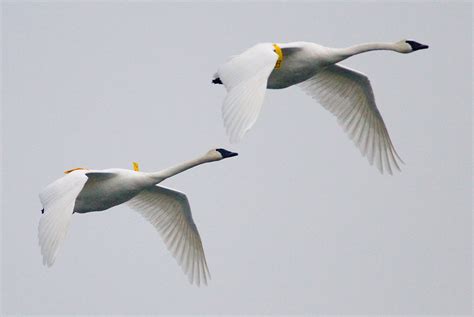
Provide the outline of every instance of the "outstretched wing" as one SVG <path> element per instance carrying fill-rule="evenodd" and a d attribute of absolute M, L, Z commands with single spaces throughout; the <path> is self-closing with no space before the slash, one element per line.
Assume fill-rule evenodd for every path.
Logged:
<path fill-rule="evenodd" d="M 376 105 L 372 88 L 369 80 L 366 75 L 341 65 L 331 65 L 299 85 L 304 91 L 315 99 L 330 112 L 337 117 L 339 123 L 345 130 L 364 156 L 366 156 L 371 165 L 374 163 L 382 174 L 385 170 L 391 174 L 393 166 L 400 171 L 399 163 L 404 163 L 395 150 L 382 117 Z"/>
<path fill-rule="evenodd" d="M 220 66 L 216 75 L 221 81 L 226 88 L 228 92 L 224 100 L 222 111 L 225 126 L 231 142 L 239 142 L 243 136 L 254 124 L 260 112 L 262 106 L 267 85 L 268 78 L 275 66 L 278 56 L 274 51 L 274 46 L 270 43 L 262 43 L 254 46 L 245 51 L 241 54 L 234 57 L 224 64 Z"/>
<path fill-rule="evenodd" d="M 51 266 L 54 262 L 61 243 L 65 238 L 68 228 L 71 216 L 73 212 L 76 199 L 80 192 L 89 178 L 85 174 L 89 170 L 77 170 L 66 175 L 47 186 L 39 195 L 44 211 L 39 223 L 38 233 L 39 243 L 44 265 Z"/>
<path fill-rule="evenodd" d="M 192 217 L 189 203 L 185 194 L 162 186 L 155 186 L 141 192 L 127 203 L 132 208 L 144 216 L 158 231 L 162 237 L 167 247 L 183 270 L 188 277 L 190 283 L 195 283 L 199 286 L 202 281 L 205 285 L 210 276 L 200 236 Z"/>

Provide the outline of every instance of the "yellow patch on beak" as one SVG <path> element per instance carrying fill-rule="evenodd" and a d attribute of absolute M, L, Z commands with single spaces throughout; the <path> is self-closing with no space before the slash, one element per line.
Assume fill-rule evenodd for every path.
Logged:
<path fill-rule="evenodd" d="M 64 171 L 64 174 L 68 174 L 74 171 L 79 170 L 88 170 L 87 168 L 83 168 L 79 167 L 80 168 L 76 168 Z"/>
<path fill-rule="evenodd" d="M 275 69 L 279 69 L 283 60 L 283 54 L 281 49 L 277 44 L 273 44 L 274 50 L 274 52 L 278 55 L 278 59 L 275 66 Z"/>
<path fill-rule="evenodd" d="M 139 171 L 139 164 L 136 162 L 131 163 L 133 164 L 133 170 L 135 171 Z"/>

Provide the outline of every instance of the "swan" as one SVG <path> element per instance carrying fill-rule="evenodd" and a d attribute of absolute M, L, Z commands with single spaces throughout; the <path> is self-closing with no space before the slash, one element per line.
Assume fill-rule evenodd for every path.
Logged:
<path fill-rule="evenodd" d="M 167 169 L 158 172 L 148 173 L 138 171 L 138 164 L 134 162 L 134 170 L 120 169 L 91 170 L 83 168 L 78 168 L 66 171 L 66 175 L 47 186 L 39 195 L 43 208 L 38 230 L 39 243 L 44 264 L 50 267 L 54 263 L 59 247 L 66 235 L 71 217 L 73 213 L 84 213 L 102 211 L 124 203 L 139 213 L 145 218 L 158 230 L 167 246 L 188 278 L 191 284 L 195 283 L 199 286 L 202 281 L 205 285 L 210 276 L 200 236 L 192 217 L 189 203 L 185 194 L 167 187 L 157 185 L 166 179 L 198 165 L 239 155 L 224 149 L 212 149 L 202 156 Z"/>
<path fill-rule="evenodd" d="M 375 50 L 388 50 L 400 53 L 409 53 L 429 47 L 412 40 L 402 40 L 394 43 L 367 43 L 344 48 L 332 48 L 309 42 L 273 43 L 259 43 L 240 54 L 232 57 L 219 68 L 212 81 L 215 84 L 223 84 L 227 91 L 222 108 L 222 114 L 226 130 L 231 142 L 238 142 L 254 124 L 261 110 L 266 89 L 281 89 L 297 85 L 338 118 L 337 120 L 372 166 L 374 162 L 383 175 L 384 169 L 391 175 L 393 166 L 400 171 L 399 162 L 404 163 L 395 150 L 381 115 L 376 105 L 371 85 L 367 76 L 357 71 L 341 65 L 338 63 L 354 55 Z"/>

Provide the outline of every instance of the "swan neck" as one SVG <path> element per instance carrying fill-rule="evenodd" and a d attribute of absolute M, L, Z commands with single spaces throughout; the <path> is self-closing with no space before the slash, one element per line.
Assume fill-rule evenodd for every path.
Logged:
<path fill-rule="evenodd" d="M 399 49 L 395 43 L 388 43 L 380 42 L 378 43 L 367 43 L 356 45 L 350 47 L 344 48 L 338 48 L 332 49 L 334 58 L 334 63 L 336 63 L 357 54 L 378 50 L 389 50 L 399 52 Z"/>
<path fill-rule="evenodd" d="M 158 172 L 152 173 L 151 174 L 152 177 L 158 182 L 160 182 L 166 179 L 196 166 L 199 165 L 212 161 L 208 156 L 203 156 L 198 158 L 191 160 L 185 162 L 177 165 Z"/>

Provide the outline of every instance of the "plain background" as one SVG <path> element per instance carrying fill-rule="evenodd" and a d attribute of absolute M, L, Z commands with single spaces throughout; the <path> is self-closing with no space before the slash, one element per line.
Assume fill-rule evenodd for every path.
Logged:
<path fill-rule="evenodd" d="M 214 313 L 469 314 L 472 308 L 471 216 L 471 165 L 472 5 L 468 3 L 250 3 L 170 3 L 130 2 L 18 3 L 2 3 L 2 148 L 2 312 L 28 314 L 73 313 Z M 226 90 L 209 82 L 218 65 L 257 42 L 310 41 L 337 48 L 370 41 L 395 41 L 407 37 L 430 45 L 430 49 L 406 55 L 389 52 L 373 52 L 351 58 L 343 64 L 366 73 L 372 81 L 376 99 L 398 152 L 407 164 L 394 176 L 382 175 L 365 160 L 337 124 L 335 118 L 296 87 L 267 93 L 260 119 L 239 145 L 228 144 L 219 111 Z M 131 168 L 132 161 L 138 161 L 143 171 L 156 171 L 202 154 L 215 146 L 239 152 L 239 157 L 198 167 L 163 183 L 187 193 L 202 237 L 212 277 L 209 287 L 191 286 L 151 225 L 124 205 L 101 213 L 74 215 L 69 232 L 53 268 L 44 268 L 37 243 L 37 227 L 41 212 L 38 194 L 43 187 L 61 176 L 63 170 L 80 166 L 99 169 L 112 167 Z"/>

